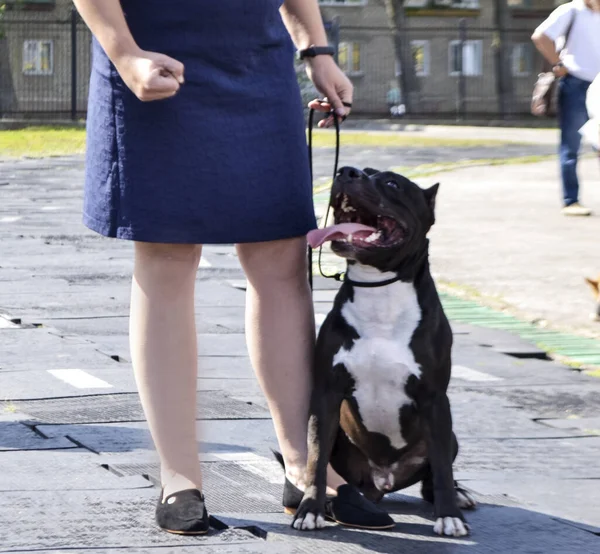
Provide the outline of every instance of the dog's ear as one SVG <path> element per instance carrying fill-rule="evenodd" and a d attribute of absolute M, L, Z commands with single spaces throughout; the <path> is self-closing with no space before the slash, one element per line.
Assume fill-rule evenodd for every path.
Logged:
<path fill-rule="evenodd" d="M 380 173 L 381 172 L 377 170 L 369 167 L 363 169 L 363 173 L 365 173 L 369 177 L 378 173 Z"/>
<path fill-rule="evenodd" d="M 436 198 L 439 187 L 439 183 L 437 183 L 429 188 L 424 190 L 425 197 L 428 204 L 431 210 L 432 214 L 435 213 Z"/>
<path fill-rule="evenodd" d="M 594 295 L 597 300 L 600 292 L 598 280 L 591 279 L 586 277 L 585 280 L 592 289 Z"/>

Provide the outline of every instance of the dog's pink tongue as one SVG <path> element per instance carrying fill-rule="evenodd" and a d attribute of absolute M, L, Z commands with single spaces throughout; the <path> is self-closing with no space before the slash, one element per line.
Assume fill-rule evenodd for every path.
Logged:
<path fill-rule="evenodd" d="M 369 234 L 377 230 L 375 228 L 365 225 L 357 223 L 342 223 L 322 229 L 316 229 L 309 232 L 307 238 L 309 243 L 312 248 L 317 248 L 327 241 L 336 240 L 358 232 L 368 232 Z"/>

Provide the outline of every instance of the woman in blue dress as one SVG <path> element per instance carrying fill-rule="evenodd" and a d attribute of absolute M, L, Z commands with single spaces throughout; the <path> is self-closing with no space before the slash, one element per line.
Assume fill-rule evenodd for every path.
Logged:
<path fill-rule="evenodd" d="M 306 233 L 315 227 L 302 107 L 293 64 L 295 49 L 328 45 L 316 0 L 75 0 L 76 6 L 94 34 L 94 56 L 90 87 L 84 213 L 84 224 L 101 235 L 135 241 L 135 259 L 131 300 L 130 343 L 134 372 L 144 411 L 161 463 L 162 492 L 155 515 L 160 528 L 176 533 L 205 533 L 208 527 L 197 448 L 196 420 L 197 343 L 193 302 L 195 279 L 203 244 L 235 243 L 248 280 L 246 334 L 251 360 L 267 399 L 285 464 L 287 504 L 304 486 L 314 320 L 306 266 Z M 353 86 L 327 53 L 309 58 L 308 71 L 317 88 L 330 100 L 322 108 L 347 116 Z M 343 481 L 330 470 L 328 485 L 334 494 Z M 343 523 L 361 523 L 361 514 L 354 511 Z M 323 124 L 334 122 L 329 115 Z"/>

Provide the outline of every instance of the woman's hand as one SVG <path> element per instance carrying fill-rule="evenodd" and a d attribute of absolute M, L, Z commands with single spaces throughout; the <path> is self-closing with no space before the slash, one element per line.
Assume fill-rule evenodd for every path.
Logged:
<path fill-rule="evenodd" d="M 344 103 L 352 105 L 353 96 L 353 85 L 347 77 L 337 65 L 332 57 L 323 55 L 324 56 L 316 56 L 307 62 L 307 73 L 317 89 L 326 97 L 327 102 L 322 102 L 315 100 L 309 103 L 309 107 L 318 111 L 330 113 L 333 108 L 339 119 L 344 119 L 350 112 L 350 108 L 344 105 Z M 331 127 L 334 122 L 332 114 L 319 122 L 319 127 Z"/>
<path fill-rule="evenodd" d="M 124 82 L 139 99 L 145 102 L 164 99 L 174 96 L 179 90 L 184 81 L 184 68 L 183 64 L 174 59 L 162 54 L 140 50 L 131 53 L 123 54 L 114 60 L 115 66 Z"/>
<path fill-rule="evenodd" d="M 555 77 L 560 78 L 564 77 L 568 75 L 568 71 L 562 63 L 559 63 L 552 68 L 552 72 L 554 73 Z"/>

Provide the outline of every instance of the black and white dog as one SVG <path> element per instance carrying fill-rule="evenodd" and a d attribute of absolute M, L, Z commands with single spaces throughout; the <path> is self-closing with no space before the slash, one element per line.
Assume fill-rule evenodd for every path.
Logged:
<path fill-rule="evenodd" d="M 369 500 L 378 501 L 386 494 L 422 481 L 422 497 L 434 505 L 435 518 L 434 531 L 440 535 L 463 536 L 469 532 L 460 508 L 474 508 L 475 501 L 455 484 L 452 465 L 458 450 L 447 392 L 451 370 L 452 333 L 429 269 L 427 233 L 433 224 L 437 185 L 425 190 L 399 174 L 366 169 L 342 168 L 333 183 L 332 202 L 336 225 L 309 233 L 309 242 L 315 247 L 330 239 L 334 253 L 348 260 L 346 278 L 320 331 L 317 343 L 309 431 L 308 487 L 292 525 L 297 529 L 322 528 L 328 463 L 350 484 L 356 486 Z"/>

